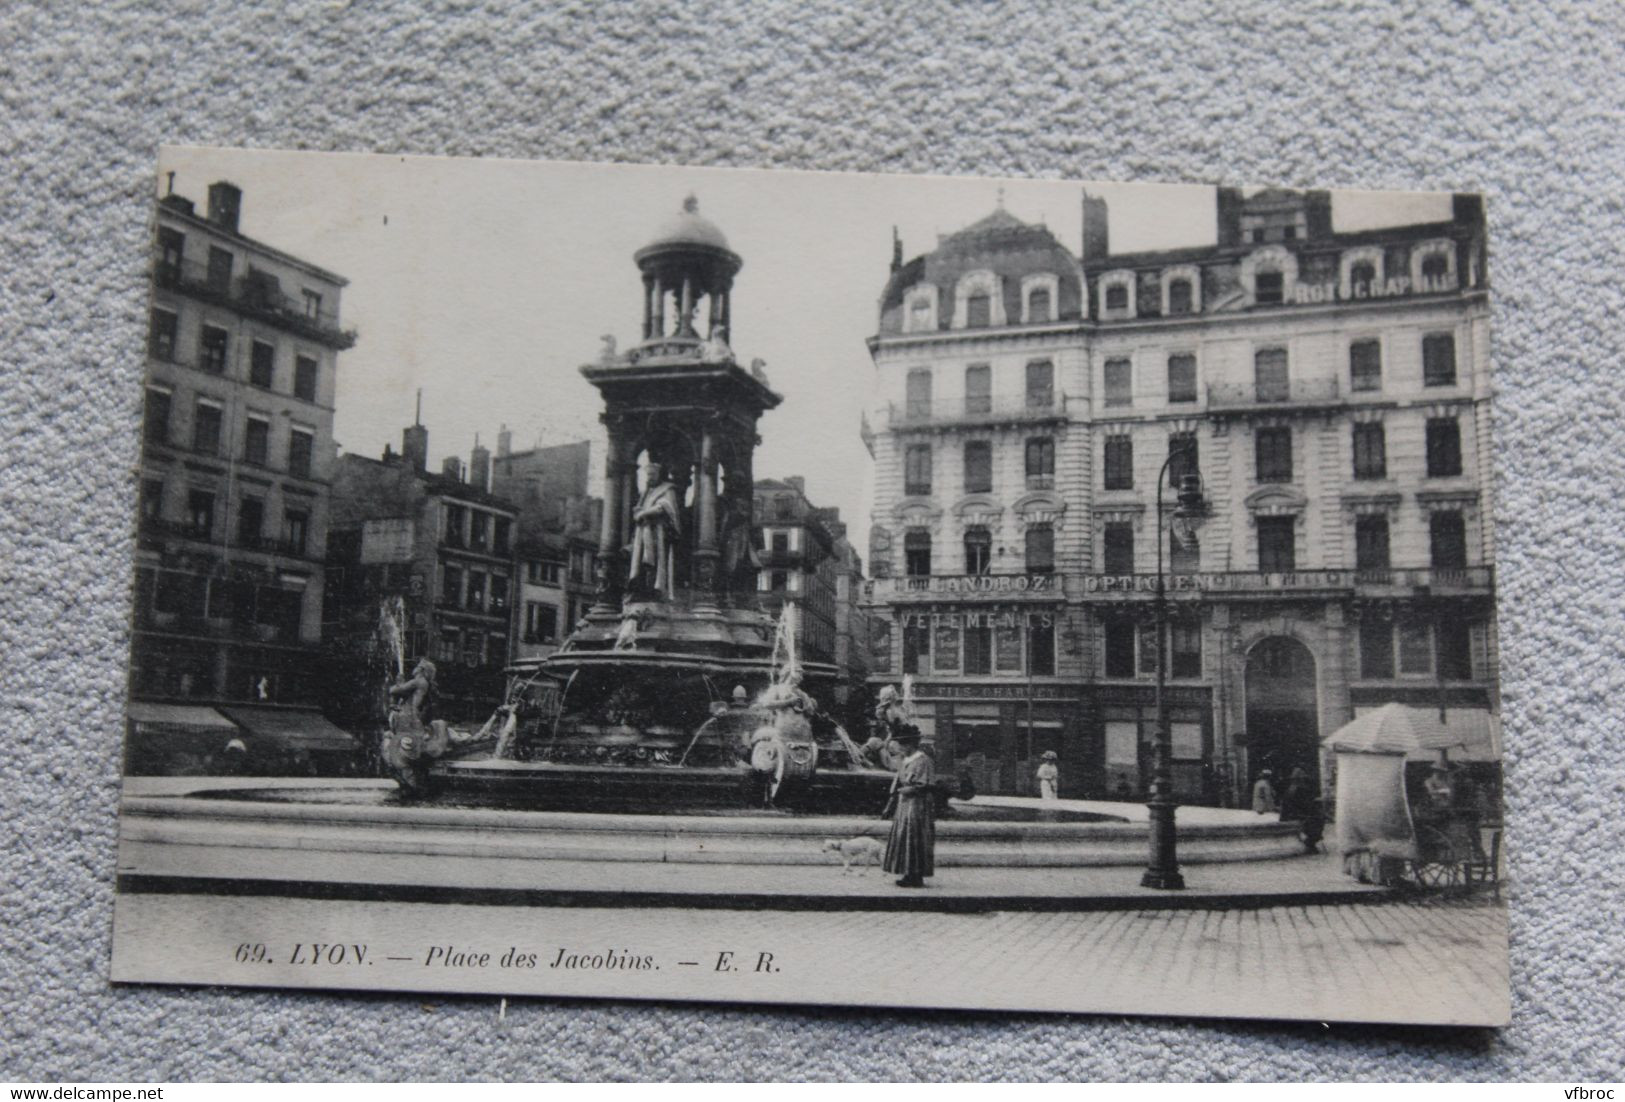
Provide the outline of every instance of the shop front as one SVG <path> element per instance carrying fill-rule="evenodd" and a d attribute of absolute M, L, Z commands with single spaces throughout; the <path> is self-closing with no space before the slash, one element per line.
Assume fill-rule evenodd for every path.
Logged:
<path fill-rule="evenodd" d="M 1044 751 L 1055 751 L 1059 760 L 1061 797 L 1080 798 L 1084 796 L 1086 750 L 1078 687 L 1053 683 L 1001 683 L 989 680 L 926 680 L 914 682 L 915 719 L 929 743 L 940 774 L 954 776 L 967 772 L 981 794 L 1035 796 L 1039 793 L 1035 775 Z"/>
<path fill-rule="evenodd" d="M 1139 801 L 1147 798 L 1152 774 L 1154 740 L 1158 716 L 1154 685 L 1092 685 L 1087 690 L 1082 712 L 1087 718 L 1080 733 L 1084 774 L 1080 793 L 1084 798 Z M 1212 691 L 1207 687 L 1169 686 L 1165 690 L 1172 749 L 1171 773 L 1175 798 L 1182 804 L 1219 805 L 1227 783 L 1223 761 L 1215 755 Z"/>

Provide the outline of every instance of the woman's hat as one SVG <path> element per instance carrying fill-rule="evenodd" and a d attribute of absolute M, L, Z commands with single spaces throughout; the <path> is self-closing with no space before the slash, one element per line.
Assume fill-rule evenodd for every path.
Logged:
<path fill-rule="evenodd" d="M 1058 760 L 1058 753 L 1052 750 L 1043 752 L 1041 756 L 1042 759 L 1051 761 Z"/>
<path fill-rule="evenodd" d="M 1260 777 L 1274 777 L 1274 772 L 1270 769 L 1265 768 L 1259 773 Z"/>

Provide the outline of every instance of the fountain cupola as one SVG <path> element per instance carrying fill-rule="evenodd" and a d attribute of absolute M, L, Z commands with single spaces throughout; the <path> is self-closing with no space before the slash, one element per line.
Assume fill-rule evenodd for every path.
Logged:
<path fill-rule="evenodd" d="M 699 213 L 697 197 L 689 195 L 679 211 L 662 225 L 651 242 L 637 251 L 634 258 L 643 275 L 645 295 L 643 337 L 644 343 L 668 341 L 728 341 L 730 330 L 730 298 L 733 280 L 743 264 L 739 256 L 730 249 L 725 236 L 716 225 Z"/>

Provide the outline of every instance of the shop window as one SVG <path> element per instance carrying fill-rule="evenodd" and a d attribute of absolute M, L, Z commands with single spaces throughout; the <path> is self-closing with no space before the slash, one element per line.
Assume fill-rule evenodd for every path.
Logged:
<path fill-rule="evenodd" d="M 939 624 L 933 630 L 933 648 L 932 667 L 934 672 L 954 673 L 960 669 L 960 627 L 950 624 Z"/>
<path fill-rule="evenodd" d="M 929 532 L 921 529 L 911 529 L 906 533 L 904 542 L 905 562 L 905 573 L 911 577 L 929 577 L 932 572 L 932 540 Z"/>
<path fill-rule="evenodd" d="M 1047 437 L 1028 438 L 1025 449 L 1025 480 L 1027 490 L 1050 490 L 1054 488 L 1055 454 L 1055 446 L 1053 438 Z"/>
<path fill-rule="evenodd" d="M 1392 623 L 1386 620 L 1366 620 L 1361 622 L 1359 635 L 1360 649 L 1360 669 L 1362 679 L 1393 679 L 1395 670 L 1394 641 L 1394 629 Z"/>
<path fill-rule="evenodd" d="M 1292 446 L 1291 429 L 1287 426 L 1260 427 L 1255 434 L 1255 471 L 1257 483 L 1290 483 L 1293 477 Z"/>
<path fill-rule="evenodd" d="M 1172 279 L 1168 284 L 1168 303 L 1167 312 L 1170 316 L 1191 314 L 1193 306 L 1192 282 L 1187 279 Z"/>
<path fill-rule="evenodd" d="M 1120 799 L 1132 798 L 1140 791 L 1139 738 L 1139 723 L 1133 718 L 1108 718 L 1104 725 L 1104 754 L 1109 796 Z"/>
<path fill-rule="evenodd" d="M 1173 403 L 1186 403 L 1195 402 L 1197 398 L 1196 359 L 1193 354 L 1180 353 L 1172 355 L 1168 358 L 1168 402 Z"/>
<path fill-rule="evenodd" d="M 1038 613 L 1032 617 L 1027 627 L 1028 673 L 1035 676 L 1053 676 L 1056 671 L 1055 625 L 1052 617 Z"/>
<path fill-rule="evenodd" d="M 1103 529 L 1103 555 L 1102 572 L 1112 575 L 1125 575 L 1134 573 L 1134 530 L 1132 522 L 1108 522 Z"/>
<path fill-rule="evenodd" d="M 178 323 L 178 316 L 170 311 L 156 308 L 151 311 L 149 326 L 149 353 L 153 358 L 168 361 L 174 360 L 176 354 Z"/>
<path fill-rule="evenodd" d="M 1379 340 L 1369 339 L 1352 342 L 1349 349 L 1350 377 L 1350 392 L 1366 392 L 1381 390 L 1381 346 Z"/>
<path fill-rule="evenodd" d="M 982 440 L 965 441 L 963 448 L 964 478 L 964 490 L 965 494 L 988 493 L 992 492 L 992 449 L 990 441 Z"/>
<path fill-rule="evenodd" d="M 249 465 L 264 466 L 268 463 L 270 421 L 259 417 L 249 416 L 246 422 L 244 438 L 243 461 Z"/>
<path fill-rule="evenodd" d="M 1389 522 L 1386 516 L 1378 515 L 1358 516 L 1355 527 L 1356 543 L 1356 570 L 1361 571 L 1387 571 L 1390 567 Z"/>
<path fill-rule="evenodd" d="M 1170 623 L 1171 677 L 1176 678 L 1193 679 L 1202 677 L 1202 644 L 1201 627 L 1199 623 L 1179 620 Z"/>
<path fill-rule="evenodd" d="M 932 491 L 932 459 L 931 446 L 927 444 L 909 444 L 905 452 L 905 477 L 904 493 L 910 496 L 929 496 Z"/>
<path fill-rule="evenodd" d="M 1436 511 L 1430 515 L 1430 562 L 1434 569 L 1464 569 L 1467 565 L 1467 555 L 1464 517 L 1459 511 Z"/>
<path fill-rule="evenodd" d="M 1133 448 L 1132 437 L 1125 435 L 1107 436 L 1104 444 L 1103 485 L 1105 490 L 1125 490 L 1133 488 Z"/>
<path fill-rule="evenodd" d="M 290 430 L 289 440 L 288 471 L 290 475 L 303 478 L 311 477 L 311 470 L 314 436 L 308 431 L 295 428 Z"/>
<path fill-rule="evenodd" d="M 272 344 L 256 340 L 251 343 L 250 384 L 263 389 L 271 389 L 274 381 L 274 366 L 275 350 Z"/>
<path fill-rule="evenodd" d="M 965 371 L 965 413 L 970 414 L 985 414 L 990 412 L 992 407 L 991 390 L 991 367 L 985 363 L 967 367 Z"/>
<path fill-rule="evenodd" d="M 910 623 L 905 625 L 902 635 L 903 651 L 903 674 L 923 674 L 928 672 L 931 648 L 931 631 L 930 626 Z"/>
<path fill-rule="evenodd" d="M 1425 335 L 1422 342 L 1423 360 L 1423 376 L 1424 386 L 1450 386 L 1456 384 L 1456 358 L 1454 337 L 1451 333 Z"/>
<path fill-rule="evenodd" d="M 1156 675 L 1160 648 L 1157 624 L 1152 623 L 1141 623 L 1138 632 L 1138 671 L 1144 675 Z"/>
<path fill-rule="evenodd" d="M 1050 524 L 1033 524 L 1028 527 L 1025 534 L 1025 569 L 1028 574 L 1048 574 L 1053 572 L 1055 560 L 1054 547 L 1054 530 Z"/>
<path fill-rule="evenodd" d="M 1356 480 L 1378 480 L 1386 477 L 1385 429 L 1381 422 L 1364 422 L 1353 425 L 1353 475 Z"/>
<path fill-rule="evenodd" d="M 965 627 L 963 631 L 963 665 L 962 672 L 967 675 L 989 675 L 992 671 L 992 639 L 993 629 L 985 623 L 975 622 Z M 978 621 L 987 619 L 984 617 L 973 617 Z"/>
<path fill-rule="evenodd" d="M 1051 360 L 1029 362 L 1026 366 L 1026 404 L 1028 409 L 1046 409 L 1054 406 L 1054 368 Z"/>
<path fill-rule="evenodd" d="M 228 335 L 227 330 L 205 324 L 200 330 L 200 345 L 199 368 L 215 374 L 220 374 L 225 371 L 227 359 Z"/>
<path fill-rule="evenodd" d="M 1426 464 L 1428 477 L 1458 477 L 1462 472 L 1459 422 L 1454 418 L 1429 418 L 1426 427 Z"/>
<path fill-rule="evenodd" d="M 146 389 L 143 416 L 143 429 L 144 437 L 149 443 L 167 445 L 169 441 L 172 398 L 170 391 L 150 387 Z"/>
<path fill-rule="evenodd" d="M 220 446 L 222 417 L 222 408 L 217 404 L 199 399 L 194 410 L 192 449 L 196 452 L 207 455 L 218 455 Z"/>
<path fill-rule="evenodd" d="M 312 402 L 316 401 L 318 364 L 314 358 L 301 356 L 296 358 L 295 366 L 294 389 L 295 396 L 303 400 Z"/>
<path fill-rule="evenodd" d="M 1132 365 L 1130 360 L 1124 357 L 1105 360 L 1103 373 L 1104 406 L 1109 407 L 1126 407 L 1132 405 Z"/>
<path fill-rule="evenodd" d="M 1290 381 L 1288 356 L 1286 348 L 1275 347 L 1260 349 L 1255 353 L 1255 397 L 1258 402 L 1274 402 L 1285 401 L 1290 398 Z"/>
<path fill-rule="evenodd" d="M 905 402 L 906 416 L 910 419 L 925 419 L 931 415 L 932 389 L 932 372 L 928 369 L 911 369 L 906 378 L 906 397 Z"/>
<path fill-rule="evenodd" d="M 964 536 L 965 572 L 970 575 L 983 575 L 989 573 L 991 557 L 991 538 L 989 530 L 984 527 L 978 526 L 967 529 Z"/>
<path fill-rule="evenodd" d="M 1104 626 L 1105 676 L 1112 678 L 1132 678 L 1135 674 L 1135 646 L 1137 627 L 1132 620 L 1108 620 Z"/>
<path fill-rule="evenodd" d="M 1278 517 L 1258 517 L 1256 523 L 1258 539 L 1259 570 L 1263 572 L 1292 572 L 1295 568 L 1295 518 L 1288 516 Z"/>

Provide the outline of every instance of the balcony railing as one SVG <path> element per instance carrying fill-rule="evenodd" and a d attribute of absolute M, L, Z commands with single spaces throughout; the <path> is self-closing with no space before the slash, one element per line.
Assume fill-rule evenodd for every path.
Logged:
<path fill-rule="evenodd" d="M 1294 380 L 1275 383 L 1215 383 L 1208 386 L 1208 409 L 1241 409 L 1276 406 L 1309 405 L 1338 401 L 1339 385 L 1336 379 Z"/>
<path fill-rule="evenodd" d="M 165 262 L 161 260 L 154 266 L 154 279 L 159 286 L 180 291 L 198 298 L 231 306 L 247 314 L 267 320 L 339 350 L 351 347 L 355 340 L 355 331 L 340 329 L 337 311 L 327 308 L 312 309 L 306 301 L 284 294 L 277 279 L 266 274 L 252 272 L 243 276 L 227 277 L 209 271 L 206 265 L 195 261 Z"/>
<path fill-rule="evenodd" d="M 1067 396 L 1061 392 L 1046 392 L 1029 394 L 981 396 L 925 401 L 908 401 L 888 404 L 888 425 L 893 428 L 962 425 L 1064 420 L 1067 415 Z"/>

